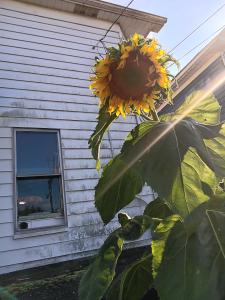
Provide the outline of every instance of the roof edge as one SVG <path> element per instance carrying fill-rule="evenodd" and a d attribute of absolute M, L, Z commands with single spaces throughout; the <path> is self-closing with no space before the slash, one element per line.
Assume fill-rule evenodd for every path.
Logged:
<path fill-rule="evenodd" d="M 182 80 L 182 77 L 189 72 L 189 80 L 187 81 L 193 81 L 199 74 L 199 70 L 201 70 L 201 72 L 205 69 L 215 60 L 225 51 L 225 29 L 223 29 L 220 33 L 213 38 L 205 47 L 194 56 L 191 60 L 176 76 L 176 84 L 178 84 L 178 89 L 174 91 L 176 92 L 173 94 L 176 94 L 186 86 L 183 87 L 183 83 L 180 87 L 179 85 L 179 80 Z M 195 63 L 198 62 L 198 65 Z"/>
<path fill-rule="evenodd" d="M 121 13 L 125 7 L 120 5 L 115 4 L 99 0 L 86 0 L 85 2 L 81 0 L 21 0 L 15 0 L 17 1 L 36 5 L 44 7 L 63 11 L 83 15 L 89 17 L 93 17 L 101 20 L 106 21 L 113 23 L 116 19 Z M 120 25 L 121 29 L 127 39 L 133 32 L 132 31 L 134 28 L 133 24 L 135 21 L 135 28 L 137 32 L 145 36 L 146 36 L 151 32 L 158 32 L 164 25 L 167 21 L 167 18 L 153 14 L 131 8 L 127 8 L 123 13 L 117 23 Z M 127 28 L 131 26 L 131 29 Z"/>

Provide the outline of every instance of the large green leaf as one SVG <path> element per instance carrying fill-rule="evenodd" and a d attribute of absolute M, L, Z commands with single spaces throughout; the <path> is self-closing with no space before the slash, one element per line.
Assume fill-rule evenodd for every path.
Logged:
<path fill-rule="evenodd" d="M 181 220 L 179 215 L 171 215 L 168 217 L 159 224 L 156 229 L 153 233 L 152 250 L 153 259 L 152 264 L 153 268 L 153 272 L 154 278 L 156 275 L 163 258 L 166 243 L 172 229 L 177 222 Z"/>
<path fill-rule="evenodd" d="M 218 184 L 217 178 L 212 170 L 204 163 L 196 152 L 194 148 L 190 148 L 185 155 L 183 160 L 177 170 L 176 176 L 172 186 L 170 195 L 165 197 L 165 201 L 167 201 L 174 212 L 184 217 L 190 213 L 200 204 L 208 200 L 209 200 L 210 194 L 208 191 L 209 189 L 213 195 Z"/>
<path fill-rule="evenodd" d="M 100 300 L 111 283 L 115 275 L 115 270 L 117 261 L 122 251 L 123 243 L 123 239 L 121 239 L 117 229 L 117 231 L 110 235 L 105 242 L 101 248 L 98 255 L 94 261 L 90 266 L 84 276 L 82 277 L 79 288 L 79 300 Z"/>
<path fill-rule="evenodd" d="M 161 198 L 164 198 L 170 202 L 175 212 L 184 216 L 200 203 L 208 199 L 200 190 L 197 194 L 197 191 L 202 189 L 198 168 L 204 161 L 204 167 L 207 168 L 206 164 L 216 172 L 215 162 L 211 160 L 211 156 L 207 150 L 203 140 L 213 139 L 218 135 L 221 125 L 212 126 L 200 124 L 191 119 L 185 119 L 176 124 L 169 122 L 145 122 L 137 126 L 128 137 L 123 146 L 120 154 L 105 167 L 102 176 L 96 188 L 96 205 L 104 222 L 107 223 L 114 217 L 117 212 L 131 202 L 134 198 L 141 190 L 145 182 L 155 190 Z M 183 160 L 191 146 L 197 153 L 193 158 L 189 155 L 184 165 L 182 165 Z M 188 195 L 185 190 L 192 189 L 195 194 L 194 199 L 192 194 L 187 200 Z M 191 182 L 192 186 L 187 187 L 185 186 Z M 188 201 L 192 202 L 189 209 Z M 195 177 L 189 179 L 190 174 Z M 191 158 L 196 161 L 192 163 Z M 189 168 L 185 167 L 188 163 Z M 176 206 L 179 201 L 179 207 Z M 175 181 L 175 188 L 173 185 Z"/>
<path fill-rule="evenodd" d="M 185 119 L 178 123 L 163 136 L 164 132 L 170 129 L 171 123 L 170 122 L 157 125 L 153 128 L 136 144 L 127 151 L 124 152 L 125 161 L 129 164 L 142 153 L 146 152 L 138 161 L 139 165 L 136 167 L 144 178 L 142 179 L 150 185 L 158 194 L 160 198 L 164 199 L 168 202 L 174 213 L 179 214 L 184 217 L 191 211 L 201 203 L 210 199 L 203 191 L 203 180 L 205 185 L 214 188 L 217 183 L 215 176 L 209 168 L 216 170 L 215 165 L 210 158 L 211 158 L 205 146 L 203 138 L 207 139 L 216 137 L 221 126 L 205 126 L 196 122 L 191 119 Z M 153 146 L 149 147 L 159 136 L 160 138 Z M 211 176 L 204 176 L 204 172 Z"/>
<path fill-rule="evenodd" d="M 150 288 L 153 282 L 152 269 L 152 255 L 150 254 L 138 260 L 130 266 L 125 269 L 118 277 L 112 285 L 108 293 L 107 292 L 106 300 L 140 300 L 146 293 Z"/>
<path fill-rule="evenodd" d="M 155 284 L 161 300 L 213 300 L 211 299 L 221 300 L 225 299 L 225 209 L 225 199 L 214 199 L 201 205 L 182 222 L 179 219 L 175 220 L 165 220 L 158 226 L 153 237 L 152 250 L 153 248 L 153 263 L 155 279 Z M 193 223 L 196 225 L 193 230 Z"/>
<path fill-rule="evenodd" d="M 143 215 L 139 216 L 135 216 L 135 217 L 130 219 L 122 228 L 120 233 L 120 237 L 127 241 L 131 240 L 132 241 L 140 238 L 144 233 L 147 230 L 147 228 L 148 230 L 153 223 L 153 219 L 146 215 Z"/>
<path fill-rule="evenodd" d="M 215 166 L 214 168 L 215 168 L 218 175 L 222 177 L 225 177 L 225 124 L 223 124 L 220 131 L 219 132 L 218 136 L 215 137 L 211 139 L 207 139 L 204 141 L 206 146 L 206 148 L 212 162 Z"/>
<path fill-rule="evenodd" d="M 91 148 L 93 157 L 96 161 L 96 167 L 99 171 L 100 167 L 100 148 L 103 136 L 108 129 L 111 124 L 117 117 L 116 113 L 115 112 L 111 114 L 107 111 L 108 105 L 107 103 L 105 106 L 100 109 L 98 117 L 98 122 L 94 131 L 89 140 L 89 147 Z"/>
<path fill-rule="evenodd" d="M 173 214 L 173 212 L 167 203 L 163 200 L 159 198 L 156 199 L 152 201 L 145 207 L 144 214 L 145 215 L 149 216 L 154 221 L 151 228 L 153 229 L 164 219 Z"/>
<path fill-rule="evenodd" d="M 111 161 L 104 167 L 102 175 L 96 187 L 95 198 L 95 204 L 101 216 L 104 223 L 108 223 L 116 214 L 118 211 L 127 205 L 134 199 L 135 195 L 141 192 L 144 183 L 140 174 L 136 168 L 132 166 L 128 166 L 126 162 L 125 162 L 120 154 L 116 158 Z M 135 127 L 128 136 L 124 144 L 122 152 L 133 147 L 157 122 L 143 122 L 143 123 Z"/>
<path fill-rule="evenodd" d="M 130 150 L 135 145 L 147 134 L 148 134 L 151 129 L 156 125 L 160 123 L 159 122 L 153 121 L 145 121 L 135 127 L 128 135 L 123 145 L 121 152 L 125 152 Z"/>
<path fill-rule="evenodd" d="M 158 218 L 159 220 L 164 219 L 173 214 L 171 209 L 165 201 L 159 198 L 156 198 L 156 199 L 152 201 L 146 206 L 144 211 L 144 215 L 146 215 L 152 218 Z"/>
<path fill-rule="evenodd" d="M 79 296 L 80 300 L 97 300 L 101 299 L 110 285 L 115 275 L 115 270 L 118 259 L 122 251 L 123 244 L 124 240 L 132 240 L 140 238 L 146 230 L 148 230 L 151 225 L 152 221 L 150 217 L 146 216 L 137 216 L 133 218 L 127 217 L 127 222 L 120 228 L 114 231 L 106 240 L 100 250 L 98 255 L 90 266 L 85 274 L 82 278 L 79 288 Z"/>
<path fill-rule="evenodd" d="M 186 154 L 190 147 L 194 147 L 202 160 L 210 167 L 214 169 L 214 165 L 211 161 L 210 157 L 206 149 L 203 139 L 211 139 L 217 136 L 221 126 L 208 126 L 200 124 L 191 119 L 185 119 L 176 124 L 169 122 L 157 123 L 154 127 L 149 127 L 141 137 L 141 138 L 134 137 L 133 140 L 126 141 L 122 149 L 122 153 L 121 158 L 130 166 L 134 165 L 136 169 L 140 171 L 144 179 L 162 197 L 166 196 L 170 193 L 172 184 L 176 175 L 178 166 L 180 166 L 185 154 Z"/>
<path fill-rule="evenodd" d="M 186 96 L 185 100 L 179 108 L 174 113 L 163 115 L 161 116 L 161 120 L 167 121 L 170 120 L 175 120 L 182 117 L 189 117 L 196 120 L 197 121 L 204 124 L 216 124 L 220 122 L 220 114 L 221 108 L 217 100 L 213 94 L 205 94 L 205 92 L 200 90 L 196 91 L 195 91 L 187 97 Z"/>
<path fill-rule="evenodd" d="M 129 168 L 123 160 L 118 156 L 113 160 L 108 163 L 104 168 L 102 175 L 96 187 L 95 198 L 95 204 L 99 212 L 104 223 L 108 223 L 115 216 L 117 212 L 128 204 L 134 199 L 135 195 L 141 192 L 144 183 L 139 173 L 133 168 Z"/>

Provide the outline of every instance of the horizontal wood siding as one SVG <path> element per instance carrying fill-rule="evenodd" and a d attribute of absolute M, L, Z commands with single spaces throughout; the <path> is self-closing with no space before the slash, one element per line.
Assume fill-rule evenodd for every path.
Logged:
<path fill-rule="evenodd" d="M 97 52 L 92 48 L 106 31 L 110 24 L 99 20 L 52 10 L 8 0 L 2 0 L 0 4 L 0 273 L 2 273 L 88 255 L 100 247 L 107 235 L 119 225 L 116 218 L 107 226 L 103 225 L 94 205 L 94 189 L 99 177 L 98 173 L 95 168 L 95 163 L 88 148 L 88 140 L 96 124 L 96 118 L 98 110 L 98 100 L 90 93 L 88 80 Z M 40 236 L 24 237 L 14 236 L 14 228 L 13 161 L 13 128 L 25 128 L 56 129 L 60 130 L 68 225 L 63 232 L 56 232 L 46 231 Z M 126 119 L 121 118 L 114 123 L 110 131 L 111 142 L 106 135 L 103 141 L 101 154 L 103 166 L 118 152 L 127 134 L 135 126 L 136 120 L 133 116 Z M 141 214 L 145 205 L 154 198 L 151 189 L 145 188 L 139 197 L 135 200 L 125 209 L 131 216 Z M 116 25 L 106 38 L 106 45 L 114 45 L 118 42 L 121 35 L 120 28 Z M 149 237 L 148 233 L 139 241 L 130 245 L 143 245 Z M 104 54 L 104 49 L 99 46 L 99 52 Z"/>

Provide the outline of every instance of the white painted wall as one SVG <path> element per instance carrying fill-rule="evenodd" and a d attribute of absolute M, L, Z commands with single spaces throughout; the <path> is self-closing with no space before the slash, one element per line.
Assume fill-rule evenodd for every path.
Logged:
<path fill-rule="evenodd" d="M 109 23 L 94 19 L 53 10 L 9 0 L 0 0 L 0 7 L 0 273 L 4 273 L 45 264 L 62 261 L 89 255 L 99 248 L 109 232 L 118 226 L 116 219 L 104 227 L 94 206 L 94 188 L 98 180 L 98 174 L 95 169 L 95 163 L 88 148 L 88 139 L 96 124 L 96 115 L 98 110 L 97 101 L 91 94 L 88 88 L 89 84 L 88 79 L 96 52 L 92 48 L 110 25 Z M 47 128 L 60 130 L 64 171 L 68 226 L 60 231 L 48 230 L 34 236 L 15 236 L 13 216 L 15 201 L 13 193 L 13 128 Z M 119 119 L 112 127 L 111 132 L 113 151 L 117 154 L 124 138 L 136 122 L 135 118 L 127 118 L 127 120 Z M 143 200 L 135 200 L 126 210 L 131 216 L 142 213 L 144 205 L 152 199 L 152 190 L 145 189 L 142 195 Z M 115 45 L 118 41 L 121 34 L 120 28 L 116 25 L 106 39 L 108 45 Z M 112 157 L 109 141 L 106 137 L 103 143 L 102 158 L 103 163 Z M 129 245 L 140 245 L 145 243 L 149 236 L 145 235 L 142 240 Z"/>

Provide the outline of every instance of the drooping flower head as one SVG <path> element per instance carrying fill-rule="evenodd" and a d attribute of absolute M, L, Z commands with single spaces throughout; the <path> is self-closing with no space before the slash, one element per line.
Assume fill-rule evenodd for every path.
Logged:
<path fill-rule="evenodd" d="M 92 83 L 90 87 L 95 95 L 100 98 L 100 107 L 107 105 L 107 111 L 110 113 L 114 112 L 118 115 L 122 114 L 124 116 L 128 113 L 132 112 L 140 114 L 141 110 L 147 113 L 152 111 L 155 107 L 155 102 L 165 99 L 170 100 L 171 89 L 170 88 L 170 75 L 166 67 L 167 62 L 173 60 L 159 45 L 155 39 L 151 40 L 146 39 L 138 34 L 134 34 L 132 38 L 121 43 L 118 49 L 114 48 L 109 48 L 105 57 L 97 61 L 94 67 L 95 76 L 91 77 Z"/>

